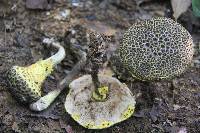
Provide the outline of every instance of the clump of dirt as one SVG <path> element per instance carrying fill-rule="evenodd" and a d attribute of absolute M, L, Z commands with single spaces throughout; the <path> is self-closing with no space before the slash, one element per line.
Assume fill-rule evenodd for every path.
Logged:
<path fill-rule="evenodd" d="M 54 0 L 51 10 L 30 10 L 25 7 L 25 1 L 21 0 L 13 0 L 8 2 L 4 0 L 0 3 L 0 102 L 0 132 L 4 133 L 25 133 L 29 132 L 42 133 L 78 133 L 93 132 L 106 133 L 111 132 L 115 133 L 130 132 L 154 132 L 158 133 L 167 132 L 171 133 L 180 132 L 187 132 L 196 133 L 200 132 L 200 81 L 199 58 L 200 54 L 199 50 L 200 38 L 199 24 L 195 21 L 199 19 L 189 20 L 182 16 L 178 21 L 184 25 L 192 34 L 194 41 L 196 50 L 194 58 L 194 64 L 184 73 L 180 76 L 170 81 L 156 81 L 149 83 L 138 81 L 130 82 L 126 82 L 133 93 L 141 95 L 137 99 L 135 114 L 129 119 L 121 123 L 115 125 L 107 129 L 99 130 L 89 130 L 84 128 L 79 125 L 65 112 L 64 103 L 67 92 L 67 88 L 48 109 L 40 113 L 32 112 L 26 106 L 19 103 L 12 97 L 8 91 L 5 73 L 11 66 L 15 65 L 24 66 L 29 65 L 42 58 L 46 58 L 50 56 L 54 50 L 41 43 L 44 37 L 53 38 L 60 42 L 66 48 L 67 55 L 63 62 L 58 66 L 54 72 L 47 80 L 43 86 L 45 93 L 51 90 L 55 89 L 57 83 L 69 72 L 80 57 L 77 53 L 77 49 L 85 50 L 88 42 L 86 33 L 88 29 L 94 29 L 99 32 L 115 36 L 112 46 L 116 47 L 121 37 L 122 33 L 138 19 L 146 19 L 157 16 L 170 16 L 165 12 L 169 10 L 169 1 L 140 0 L 140 1 L 129 0 L 125 1 L 121 0 L 78 1 L 68 0 Z M 64 18 L 60 19 L 57 17 L 64 14 Z"/>

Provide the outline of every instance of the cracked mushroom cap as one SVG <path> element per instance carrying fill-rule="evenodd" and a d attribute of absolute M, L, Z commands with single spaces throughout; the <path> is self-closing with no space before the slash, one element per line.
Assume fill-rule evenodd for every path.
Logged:
<path fill-rule="evenodd" d="M 119 49 L 119 55 L 124 67 L 130 72 L 132 76 L 137 78 L 141 80 L 148 80 L 169 79 L 179 75 L 184 72 L 189 65 L 191 63 L 194 51 L 193 48 L 193 41 L 191 36 L 187 30 L 182 26 L 176 22 L 171 19 L 162 17 L 164 18 L 155 18 L 148 20 L 138 22 L 131 26 L 125 33 L 123 37 L 122 42 Z"/>
<path fill-rule="evenodd" d="M 108 96 L 106 100 L 102 102 L 98 102 L 93 100 L 92 97 L 92 93 L 93 93 L 95 89 L 90 75 L 85 75 L 73 81 L 69 84 L 70 89 L 69 93 L 66 98 L 65 107 L 66 111 L 71 115 L 71 117 L 81 125 L 86 128 L 91 129 L 101 129 L 109 127 L 113 125 L 114 124 L 118 123 L 127 119 L 134 113 L 135 105 L 135 98 L 132 94 L 128 87 L 115 78 L 107 76 L 99 75 L 99 79 L 101 84 L 105 86 L 108 86 L 109 90 Z"/>

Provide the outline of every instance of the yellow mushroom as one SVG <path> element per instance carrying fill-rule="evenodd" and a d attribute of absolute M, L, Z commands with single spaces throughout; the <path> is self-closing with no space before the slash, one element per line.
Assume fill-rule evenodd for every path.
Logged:
<path fill-rule="evenodd" d="M 58 49 L 59 49 L 57 53 L 54 55 L 45 60 L 41 60 L 29 66 L 24 67 L 18 66 L 14 66 L 7 72 L 7 76 L 9 85 L 9 89 L 13 96 L 22 103 L 29 104 L 31 109 L 36 111 L 40 111 L 48 107 L 50 104 L 57 96 L 60 92 L 60 90 L 58 89 L 48 93 L 46 96 L 42 97 L 42 91 L 41 87 L 43 83 L 47 76 L 48 76 L 52 73 L 54 66 L 61 62 L 64 59 L 65 55 L 65 51 L 63 47 L 58 43 L 52 43 L 52 46 L 57 48 Z M 37 102 L 37 104 L 33 103 Z"/>

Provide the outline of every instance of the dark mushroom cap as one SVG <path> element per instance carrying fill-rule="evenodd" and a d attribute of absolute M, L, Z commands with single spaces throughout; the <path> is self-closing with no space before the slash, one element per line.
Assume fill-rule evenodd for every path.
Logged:
<path fill-rule="evenodd" d="M 152 19 L 138 22 L 129 28 L 125 33 L 123 37 L 122 42 L 120 45 L 119 52 L 120 58 L 125 68 L 135 77 L 141 80 L 148 80 L 169 79 L 179 75 L 184 72 L 187 67 L 191 63 L 194 51 L 193 48 L 193 41 L 191 36 L 187 30 L 182 26 L 176 22 L 171 19 L 167 18 L 154 18 Z"/>

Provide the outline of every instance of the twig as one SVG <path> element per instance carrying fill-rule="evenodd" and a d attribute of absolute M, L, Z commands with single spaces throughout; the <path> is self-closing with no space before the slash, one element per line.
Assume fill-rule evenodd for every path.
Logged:
<path fill-rule="evenodd" d="M 81 69 L 85 66 L 86 62 L 86 52 L 80 50 L 78 53 L 82 58 L 80 60 L 73 68 L 68 74 L 59 84 L 58 88 L 62 90 L 61 91 L 69 85 L 69 84 L 73 79 L 74 78 L 78 75 Z"/>
<path fill-rule="evenodd" d="M 6 32 L 6 28 L 5 24 L 6 25 L 4 20 L 4 37 L 5 35 L 4 40 L 5 38 L 4 42 L 4 46 L 6 46 L 7 42 L 5 41 L 7 40 L 6 35 L 7 37 Z"/>

